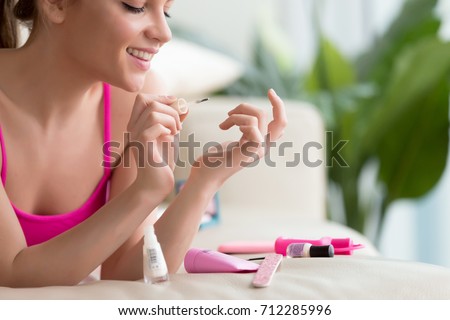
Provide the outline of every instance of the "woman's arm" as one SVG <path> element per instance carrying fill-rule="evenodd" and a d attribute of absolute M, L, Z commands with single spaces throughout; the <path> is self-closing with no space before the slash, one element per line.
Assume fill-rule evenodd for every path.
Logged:
<path fill-rule="evenodd" d="M 175 273 L 182 262 L 185 252 L 190 245 L 198 230 L 202 216 L 209 202 L 219 187 L 205 181 L 197 180 L 195 175 L 190 176 L 182 190 L 172 202 L 163 215 L 158 221 L 155 226 L 159 241 L 161 243 L 164 254 L 170 273 Z M 156 220 L 156 211 L 141 224 L 127 241 L 102 264 L 101 279 L 130 280 L 137 280 L 143 278 L 143 241 L 144 227 L 149 224 L 154 224 Z M 116 183 L 120 184 L 126 177 L 125 173 L 122 179 L 117 179 Z"/>
<path fill-rule="evenodd" d="M 170 168 L 145 165 L 137 169 L 136 180 L 88 219 L 70 230 L 40 245 L 27 247 L 24 235 L 2 185 L 0 191 L 0 286 L 22 287 L 77 284 L 118 249 L 130 237 L 146 218 L 168 194 L 173 186 L 173 174 Z M 179 122 L 178 114 L 168 106 L 174 99 L 138 95 L 133 110 L 129 126 L 133 139 L 143 145 L 145 155 L 156 161 L 161 161 L 158 145 L 159 139 L 168 139 L 178 132 Z"/>
<path fill-rule="evenodd" d="M 108 280 L 108 279 L 121 280 L 137 280 L 143 278 L 143 272 L 142 268 L 143 262 L 142 260 L 143 232 L 145 225 L 154 222 L 155 209 L 132 234 L 117 250 L 102 263 L 101 274 L 101 279 Z M 132 166 L 125 168 L 122 161 L 121 165 L 114 170 L 114 174 L 111 180 L 110 197 L 112 199 L 119 195 L 132 184 L 136 177 L 136 168 L 134 165 L 134 161 L 130 161 Z M 126 149 L 123 154 L 123 158 L 129 157 L 133 157 L 130 149 Z"/>
<path fill-rule="evenodd" d="M 169 273 L 176 273 L 183 261 L 185 255 L 198 231 L 202 216 L 215 193 L 219 190 L 220 186 L 212 181 L 204 180 L 195 174 L 191 174 L 180 192 L 172 202 L 162 216 L 155 225 L 156 234 L 161 245 L 168 268 Z"/>
<path fill-rule="evenodd" d="M 176 272 L 183 261 L 184 256 L 197 232 L 203 214 L 209 202 L 215 193 L 227 179 L 245 166 L 245 162 L 256 159 L 248 156 L 248 152 L 243 153 L 241 148 L 246 148 L 246 143 L 253 143 L 254 148 L 249 148 L 259 157 L 264 155 L 264 149 L 262 143 L 267 132 L 267 142 L 275 141 L 281 136 L 287 123 L 283 102 L 274 92 L 270 90 L 269 97 L 273 107 L 273 121 L 267 124 L 266 115 L 255 107 L 244 104 L 229 112 L 229 117 L 220 125 L 225 131 L 235 125 L 239 127 L 243 133 L 241 140 L 231 151 L 232 155 L 224 153 L 215 155 L 214 160 L 226 164 L 231 155 L 233 165 L 211 168 L 206 165 L 203 158 L 199 159 L 197 164 L 192 169 L 191 174 L 183 188 L 155 225 L 156 233 L 161 244 L 170 273 Z M 106 278 L 127 279 L 133 280 L 142 278 L 142 228 L 140 228 L 121 250 L 115 256 L 113 263 L 107 263 L 108 269 L 116 272 L 109 272 Z"/>
<path fill-rule="evenodd" d="M 268 97 L 272 105 L 273 120 L 268 123 L 266 113 L 251 105 L 241 104 L 229 112 L 226 120 L 218 126 L 223 130 L 227 130 L 234 126 L 238 127 L 242 133 L 241 139 L 231 144 L 235 147 L 229 149 L 225 143 L 221 152 L 201 156 L 193 166 L 189 178 L 178 195 L 155 225 L 156 232 L 163 251 L 170 272 L 173 273 L 177 271 L 183 260 L 184 256 L 197 232 L 203 214 L 209 202 L 225 181 L 243 168 L 249 163 L 258 159 L 266 154 L 264 142 L 269 143 L 280 138 L 287 124 L 287 120 L 283 101 L 276 95 L 275 91 L 269 90 Z M 216 164 L 212 167 L 207 165 L 212 161 Z"/>
<path fill-rule="evenodd" d="M 149 197 L 146 189 L 145 193 L 138 185 L 132 185 L 103 207 L 95 214 L 81 224 L 66 232 L 44 243 L 28 248 L 19 223 L 11 206 L 3 186 L 0 186 L 0 257 L 0 285 L 12 287 L 33 287 L 55 285 L 75 285 L 83 279 L 124 243 L 148 215 L 149 211 L 156 207 L 163 198 Z"/>
<path fill-rule="evenodd" d="M 153 224 L 156 220 L 156 208 L 133 233 L 125 243 L 121 246 L 109 257 L 103 263 L 101 269 L 101 279 L 128 280 L 137 280 L 143 278 L 143 260 L 142 252 L 144 228 L 149 224 Z M 136 96 L 117 88 L 113 88 L 112 92 L 113 114 L 113 127 L 118 133 L 115 138 L 123 141 L 122 137 L 127 131 L 127 125 L 132 113 L 132 106 Z M 133 153 L 126 147 L 121 159 L 128 159 L 129 166 L 125 167 L 123 160 L 115 170 L 111 180 L 110 191 L 110 199 L 113 199 L 131 185 L 136 178 L 137 174 L 136 162 Z M 153 71 L 149 71 L 146 76 L 146 80 L 141 92 L 143 94 L 159 95 L 168 91 L 161 77 Z"/>

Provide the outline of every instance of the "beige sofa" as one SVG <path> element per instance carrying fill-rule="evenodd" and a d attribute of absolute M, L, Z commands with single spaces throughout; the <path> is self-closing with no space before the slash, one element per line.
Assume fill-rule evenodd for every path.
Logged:
<path fill-rule="evenodd" d="M 324 159 L 324 151 L 314 147 L 309 148 L 308 157 L 295 166 L 291 166 L 296 154 L 300 153 L 304 158 L 304 146 L 311 142 L 324 143 L 324 130 L 322 120 L 314 108 L 305 104 L 291 101 L 286 103 L 289 122 L 285 135 L 279 143 L 286 142 L 283 157 L 281 149 L 273 148 L 270 159 L 277 163 L 274 167 L 262 161 L 256 168 L 247 168 L 228 181 L 220 191 L 220 223 L 200 231 L 191 247 L 215 249 L 222 243 L 239 240 L 254 241 L 273 241 L 279 236 L 319 238 L 323 236 L 350 237 L 367 247 L 351 256 L 337 256 L 333 258 L 284 259 L 270 287 L 256 289 L 251 286 L 253 274 L 187 274 L 181 266 L 179 273 L 172 275 L 169 282 L 156 285 L 147 285 L 142 282 L 104 281 L 91 280 L 74 287 L 53 287 L 26 289 L 0 288 L 0 299 L 450 299 L 450 270 L 442 267 L 412 262 L 396 261 L 383 258 L 364 236 L 342 225 L 327 221 L 325 209 L 326 189 L 326 169 L 324 165 L 316 167 L 307 166 L 305 161 L 314 162 Z M 231 140 L 239 136 L 238 131 L 223 132 L 217 127 L 228 111 L 243 99 L 213 97 L 209 103 L 193 107 L 184 125 L 181 141 L 185 141 L 190 133 L 195 133 L 195 140 L 200 142 Z M 177 179 L 186 178 L 190 168 L 177 168 L 176 173 Z M 247 101 L 268 108 L 267 101 L 247 99 Z M 180 148 L 180 160 L 187 159 L 186 148 Z M 199 153 L 201 148 L 194 150 Z"/>

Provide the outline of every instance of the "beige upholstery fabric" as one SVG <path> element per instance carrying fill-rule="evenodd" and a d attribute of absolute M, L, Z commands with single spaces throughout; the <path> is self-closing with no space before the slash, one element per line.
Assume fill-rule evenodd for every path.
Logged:
<path fill-rule="evenodd" d="M 0 299 L 156 299 L 160 300 L 167 299 L 185 300 L 192 299 L 379 299 L 450 299 L 450 271 L 444 268 L 422 264 L 388 260 L 377 257 L 343 257 L 331 259 L 296 259 L 284 260 L 279 270 L 275 275 L 270 287 L 255 289 L 251 287 L 252 274 L 177 274 L 172 276 L 169 282 L 156 285 L 147 285 L 142 282 L 114 281 L 100 281 L 74 287 L 51 287 L 32 289 L 18 289 L 0 288 Z"/>

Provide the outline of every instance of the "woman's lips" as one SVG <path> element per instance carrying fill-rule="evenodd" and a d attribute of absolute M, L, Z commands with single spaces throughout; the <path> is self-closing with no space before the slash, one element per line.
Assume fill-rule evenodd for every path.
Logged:
<path fill-rule="evenodd" d="M 131 48 L 127 48 L 127 52 L 129 57 L 131 58 L 133 62 L 138 68 L 139 69 L 143 71 L 148 71 L 150 68 L 150 61 L 153 55 L 148 52 L 141 50 Z"/>

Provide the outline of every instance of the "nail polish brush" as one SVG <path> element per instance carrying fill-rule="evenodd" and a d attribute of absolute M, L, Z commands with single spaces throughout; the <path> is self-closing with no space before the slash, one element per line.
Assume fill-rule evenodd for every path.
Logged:
<path fill-rule="evenodd" d="M 177 101 L 170 105 L 179 113 L 181 122 L 182 120 L 183 122 L 189 112 L 189 108 L 194 105 L 209 101 L 209 98 L 205 98 L 196 100 L 189 101 L 189 102 L 182 98 L 179 98 Z"/>

